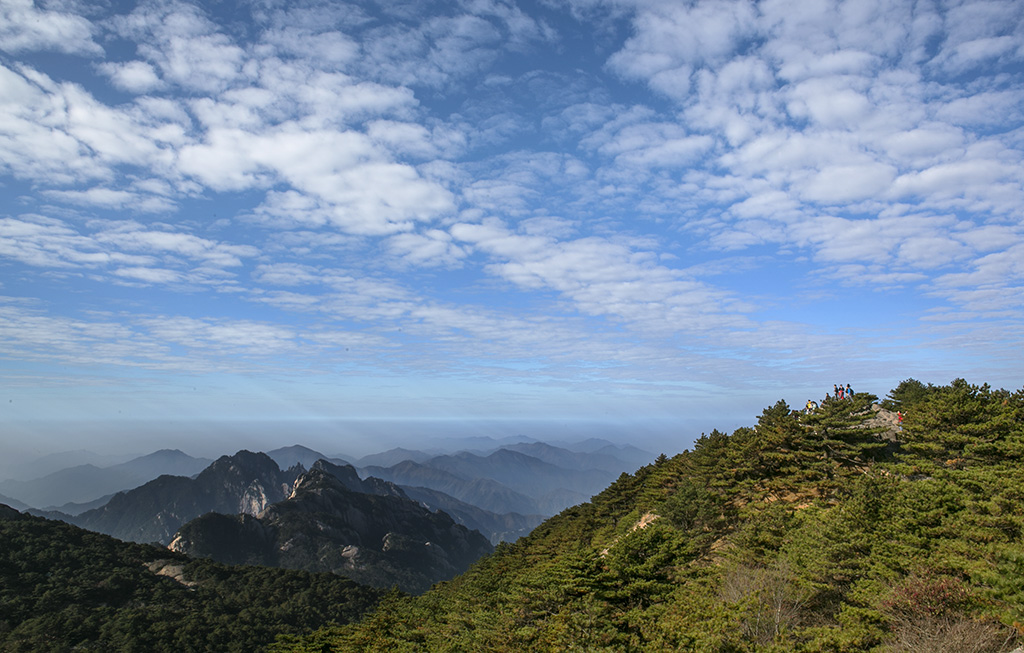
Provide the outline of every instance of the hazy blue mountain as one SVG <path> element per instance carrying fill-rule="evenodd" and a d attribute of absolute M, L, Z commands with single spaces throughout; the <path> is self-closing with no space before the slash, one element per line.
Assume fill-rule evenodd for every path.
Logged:
<path fill-rule="evenodd" d="M 308 472 L 299 477 L 289 498 L 267 507 L 259 516 L 206 514 L 183 525 L 171 541 L 172 550 L 233 564 L 258 564 L 313 571 L 330 571 L 376 587 L 395 586 L 410 592 L 423 592 L 436 582 L 452 578 L 493 548 L 484 536 L 456 523 L 447 513 L 431 511 L 404 496 L 369 494 L 350 489 L 359 485 L 346 468 L 319 462 Z"/>
<path fill-rule="evenodd" d="M 442 492 L 454 498 L 493 513 L 504 514 L 508 513 L 553 515 L 567 507 L 585 501 L 608 485 L 624 471 L 631 471 L 631 464 L 609 453 L 575 452 L 537 442 L 522 442 L 504 446 L 485 455 L 468 451 L 435 456 L 421 462 L 406 460 L 390 466 L 366 466 L 362 473 L 390 480 L 402 486 L 422 487 Z M 534 452 L 535 456 L 522 451 Z"/>
<path fill-rule="evenodd" d="M 609 455 L 629 464 L 634 469 L 649 464 L 656 458 L 655 454 L 638 448 L 629 444 L 617 444 L 603 438 L 590 438 L 582 441 L 566 442 L 554 442 L 550 444 L 576 452 L 594 454 Z"/>
<path fill-rule="evenodd" d="M 635 471 L 631 462 L 617 456 L 612 453 L 586 452 L 578 452 L 541 442 L 507 444 L 502 449 L 513 451 L 528 455 L 550 464 L 569 470 L 601 470 L 617 475 L 624 471 L 630 472 Z"/>
<path fill-rule="evenodd" d="M 463 478 L 483 478 L 495 481 L 517 492 L 536 499 L 557 491 L 569 491 L 581 496 L 585 500 L 605 487 L 621 472 L 612 472 L 599 469 L 570 469 L 549 463 L 529 455 L 503 448 L 485 456 L 464 452 L 452 455 L 435 457 L 423 464 L 446 471 Z M 557 507 L 556 512 L 578 501 Z"/>
<path fill-rule="evenodd" d="M 101 507 L 107 503 L 114 495 L 110 494 L 89 502 L 81 503 L 71 502 L 54 508 L 53 512 L 60 513 L 67 515 L 77 516 L 87 511 Z M 33 511 L 34 514 L 42 511 Z"/>
<path fill-rule="evenodd" d="M 29 506 L 15 499 L 0 494 L 0 505 L 4 504 L 13 509 L 17 511 L 24 511 L 30 508 Z"/>
<path fill-rule="evenodd" d="M 308 469 L 319 460 L 324 459 L 339 465 L 349 464 L 347 461 L 339 457 L 330 457 L 304 446 L 298 444 L 287 447 L 280 448 L 266 452 L 278 465 L 282 469 L 287 469 L 293 467 L 297 464 L 301 464 L 304 469 Z"/>
<path fill-rule="evenodd" d="M 361 478 L 355 468 L 349 464 L 340 465 L 321 459 L 312 464 L 310 471 L 319 470 L 326 472 L 338 480 L 350 491 L 383 496 L 394 496 L 408 500 L 408 497 L 400 487 L 394 483 L 374 477 Z"/>
<path fill-rule="evenodd" d="M 363 457 L 354 462 L 359 467 L 368 467 L 372 466 L 389 467 L 408 460 L 414 462 L 421 463 L 429 459 L 435 455 L 423 451 L 400 448 L 395 448 L 387 451 L 369 455 Z"/>
<path fill-rule="evenodd" d="M 77 450 L 51 453 L 32 460 L 19 463 L 16 467 L 4 469 L 7 479 L 29 480 L 41 477 L 71 467 L 88 464 L 98 467 L 107 467 L 125 462 L 136 456 L 138 454 L 124 455 L 105 455 L 86 450 Z"/>
<path fill-rule="evenodd" d="M 389 467 L 370 466 L 361 470 L 364 475 L 374 476 L 404 486 L 418 486 L 438 490 L 458 499 L 496 513 L 539 514 L 539 510 L 536 501 L 493 480 L 482 478 L 465 478 L 439 468 L 410 461 L 405 461 Z"/>
<path fill-rule="evenodd" d="M 577 505 L 587 501 L 593 496 L 593 492 L 585 493 L 560 487 L 545 493 L 535 499 L 535 501 L 541 514 L 548 515 L 553 515 L 557 514 L 568 507 Z"/>
<path fill-rule="evenodd" d="M 42 477 L 25 481 L 11 480 L 0 482 L 0 492 L 17 498 L 24 503 L 36 508 L 43 509 L 70 502 L 81 501 L 89 501 L 120 490 L 126 489 L 146 481 L 138 476 L 106 472 L 101 468 L 91 464 L 83 464 L 54 472 Z"/>
<path fill-rule="evenodd" d="M 105 468 L 88 463 L 66 468 L 31 480 L 11 480 L 0 482 L 0 493 L 14 497 L 33 508 L 47 509 L 69 503 L 87 503 L 122 490 L 132 489 L 163 474 L 192 476 L 210 464 L 210 459 L 192 457 L 178 450 L 162 450 Z"/>
<path fill-rule="evenodd" d="M 510 542 L 528 534 L 546 518 L 541 515 L 524 515 L 517 513 L 495 513 L 455 498 L 438 490 L 422 487 L 400 486 L 407 496 L 432 510 L 440 510 L 448 514 L 458 523 L 484 534 L 493 545 L 503 541 Z"/>
<path fill-rule="evenodd" d="M 429 452 L 438 455 L 455 451 L 476 451 L 481 452 L 492 451 L 506 445 L 524 442 L 535 442 L 535 439 L 522 435 L 516 435 L 497 438 L 486 436 L 472 436 L 435 438 L 431 439 Z"/>
<path fill-rule="evenodd" d="M 175 532 L 183 523 L 207 512 L 257 514 L 270 504 L 284 499 L 288 494 L 298 472 L 294 469 L 283 471 L 267 454 L 240 451 L 232 456 L 223 456 L 211 464 L 194 478 L 164 475 L 132 490 L 118 493 L 102 507 L 74 516 L 66 516 L 65 520 L 85 528 L 130 541 L 168 543 Z"/>
<path fill-rule="evenodd" d="M 568 449 L 572 451 L 590 453 L 595 452 L 608 446 L 616 446 L 611 441 L 600 438 L 589 438 L 581 441 L 565 442 L 557 442 L 552 444 Z"/>
<path fill-rule="evenodd" d="M 164 449 L 131 460 L 124 463 L 104 468 L 105 471 L 117 473 L 123 471 L 151 478 L 166 474 L 185 476 L 192 476 L 200 472 L 214 461 L 209 459 L 193 457 L 177 449 Z"/>
<path fill-rule="evenodd" d="M 618 445 L 610 443 L 609 444 L 592 452 L 593 454 L 613 456 L 622 460 L 628 464 L 629 470 L 631 472 L 654 461 L 657 456 L 650 452 L 638 448 L 632 445 Z"/>

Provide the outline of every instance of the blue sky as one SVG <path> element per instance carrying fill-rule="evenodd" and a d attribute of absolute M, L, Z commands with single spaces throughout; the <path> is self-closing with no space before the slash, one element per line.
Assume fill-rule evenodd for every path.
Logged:
<path fill-rule="evenodd" d="M 51 447 L 103 444 L 44 434 L 56 422 L 291 420 L 530 420 L 624 425 L 660 419 L 686 441 L 700 425 L 733 429 L 781 397 L 797 405 L 843 381 L 881 396 L 907 377 L 943 384 L 957 377 L 1014 389 L 1022 387 L 1024 306 L 1024 4 L 1019 2 L 538 0 L 534 2 L 127 2 L 0 0 L 0 399 L 8 432 L 48 440 Z"/>

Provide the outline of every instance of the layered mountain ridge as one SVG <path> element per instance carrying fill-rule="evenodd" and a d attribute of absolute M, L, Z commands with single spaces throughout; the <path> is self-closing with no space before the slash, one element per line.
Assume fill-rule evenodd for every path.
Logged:
<path fill-rule="evenodd" d="M 282 471 L 268 455 L 242 450 L 231 456 L 223 456 L 209 465 L 194 478 L 165 475 L 127 492 L 119 492 L 105 505 L 76 516 L 54 515 L 78 526 L 110 535 L 126 541 L 169 543 L 177 529 L 185 522 L 208 512 L 257 514 L 270 504 L 284 499 L 290 492 L 295 479 L 302 470 L 298 467 Z"/>
<path fill-rule="evenodd" d="M 256 564 L 312 571 L 329 571 L 372 586 L 385 587 L 395 585 L 406 591 L 418 593 L 465 570 L 473 562 L 493 549 L 484 536 L 457 523 L 443 511 L 432 512 L 411 499 L 396 485 L 376 479 L 360 480 L 353 467 L 337 465 L 321 460 L 297 478 L 289 496 L 256 514 L 223 515 L 212 512 L 182 525 L 170 544 L 171 550 L 233 564 Z"/>
<path fill-rule="evenodd" d="M 41 477 L 25 480 L 8 479 L 0 482 L 0 494 L 16 497 L 18 502 L 40 510 L 53 509 L 69 511 L 75 509 L 65 504 L 85 504 L 138 486 L 162 475 L 193 476 L 208 466 L 213 461 L 203 458 L 195 458 L 175 449 L 165 449 L 132 459 L 126 462 L 104 467 L 91 463 L 80 464 L 52 471 Z"/>

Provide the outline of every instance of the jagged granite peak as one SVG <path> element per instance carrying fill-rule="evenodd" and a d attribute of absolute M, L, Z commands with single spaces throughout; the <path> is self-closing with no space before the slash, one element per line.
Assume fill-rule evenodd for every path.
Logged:
<path fill-rule="evenodd" d="M 336 464 L 342 465 L 347 464 L 347 461 L 339 457 L 331 457 L 302 445 L 297 444 L 291 446 L 279 448 L 266 452 L 279 466 L 282 469 L 293 467 L 296 464 L 300 464 L 306 469 L 310 468 L 317 460 L 324 459 Z"/>
<path fill-rule="evenodd" d="M 401 488 L 393 482 L 383 480 L 372 476 L 365 479 L 361 479 L 356 469 L 351 465 L 339 465 L 322 459 L 315 462 L 311 469 L 319 469 L 333 476 L 343 483 L 347 489 L 354 491 L 384 496 L 395 496 L 403 498 L 408 498 Z"/>
<path fill-rule="evenodd" d="M 404 496 L 372 494 L 348 488 L 353 479 L 341 465 L 331 469 L 328 463 L 313 468 L 296 480 L 290 498 L 268 506 L 259 516 L 206 514 L 183 525 L 172 540 L 171 548 L 177 551 L 226 562 L 260 564 L 313 571 L 331 571 L 363 583 L 381 587 L 397 586 L 409 592 L 422 592 L 438 581 L 449 579 L 465 570 L 471 563 L 493 550 L 484 535 L 458 524 L 446 513 L 431 511 Z M 334 475 L 340 471 L 343 479 Z"/>
<path fill-rule="evenodd" d="M 339 481 L 350 490 L 358 492 L 363 492 L 363 482 L 355 468 L 350 465 L 341 465 L 335 464 L 324 459 L 319 459 L 311 466 L 310 471 L 318 470 L 326 473 L 332 476 Z M 296 490 L 303 479 L 301 476 L 297 481 L 296 486 Z"/>
<path fill-rule="evenodd" d="M 231 456 L 222 456 L 193 478 L 165 475 L 132 490 L 118 493 L 105 506 L 84 512 L 76 517 L 66 516 L 65 521 L 128 541 L 168 543 L 181 524 L 208 512 L 258 514 L 268 506 L 288 496 L 301 469 L 295 468 L 283 472 L 267 454 L 242 450 Z"/>

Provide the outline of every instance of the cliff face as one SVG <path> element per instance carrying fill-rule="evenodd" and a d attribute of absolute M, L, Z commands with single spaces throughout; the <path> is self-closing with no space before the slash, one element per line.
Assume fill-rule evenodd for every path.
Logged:
<path fill-rule="evenodd" d="M 282 500 L 290 493 L 298 468 L 282 472 L 274 461 L 265 454 L 240 451 L 232 456 L 223 456 L 207 467 L 194 479 L 177 476 L 163 476 L 132 490 L 116 494 L 105 506 L 65 519 L 79 526 L 129 541 L 168 543 L 177 529 L 185 522 L 208 512 L 256 515 L 273 503 Z"/>
<path fill-rule="evenodd" d="M 258 517 L 208 514 L 183 525 L 173 539 L 170 548 L 191 555 L 211 558 L 223 562 L 258 564 L 313 571 L 330 571 L 373 586 L 388 587 L 394 585 L 413 593 L 423 592 L 434 583 L 454 577 L 493 548 L 481 534 L 457 524 L 444 512 L 431 512 L 403 495 L 401 490 L 389 483 L 360 480 L 352 468 L 319 463 L 297 480 L 289 497 L 266 508 Z M 375 495 L 360 490 L 376 490 Z"/>

